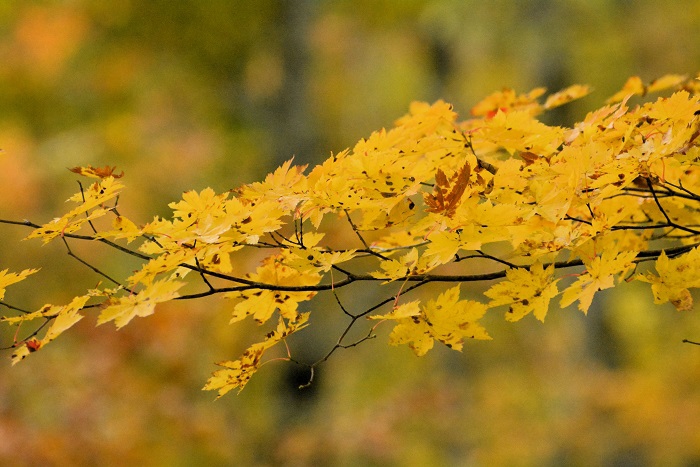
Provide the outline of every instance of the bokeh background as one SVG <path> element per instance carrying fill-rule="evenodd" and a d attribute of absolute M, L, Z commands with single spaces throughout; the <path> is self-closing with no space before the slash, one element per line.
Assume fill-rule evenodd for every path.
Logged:
<path fill-rule="evenodd" d="M 257 180 L 293 155 L 299 164 L 315 164 L 404 114 L 412 100 L 448 100 L 464 116 L 481 97 L 507 86 L 523 92 L 542 84 L 553 91 L 573 83 L 592 84 L 596 93 L 546 118 L 555 123 L 569 125 L 603 102 L 633 74 L 649 80 L 667 73 L 696 73 L 700 67 L 700 3 L 693 1 L 515 0 L 316 0 L 110 0 L 25 1 L 0 3 L 0 218 L 45 222 L 65 209 L 64 200 L 78 189 L 68 166 L 113 164 L 126 172 L 120 210 L 138 223 L 169 212 L 166 204 L 192 188 L 224 191 Z M 485 320 L 494 341 L 467 343 L 462 354 L 439 347 L 418 359 L 408 349 L 387 347 L 387 330 L 357 348 L 337 352 L 317 373 L 312 388 L 297 390 L 309 374 L 289 363 L 266 364 L 242 393 L 214 401 L 214 394 L 199 390 L 219 360 L 234 359 L 262 332 L 251 324 L 228 326 L 230 305 L 217 298 L 165 306 L 152 317 L 137 320 L 118 332 L 89 318 L 38 354 L 16 366 L 0 363 L 0 463 L 4 465 L 476 465 L 650 465 L 683 466 L 700 464 L 700 349 L 680 341 L 700 337 L 700 326 L 694 312 L 681 314 L 669 306 L 653 307 L 648 287 L 633 285 L 599 294 L 587 318 L 574 309 L 551 310 L 544 325 L 532 319 L 506 324 L 497 312 Z M 29 308 L 64 303 L 99 279 L 65 254 L 63 244 L 19 243 L 27 229 L 0 225 L 0 268 L 43 267 L 39 275 L 8 290 L 6 301 Z M 291 343 L 295 355 L 310 361 L 326 353 L 343 328 L 342 316 L 333 301 L 320 297 L 312 309 L 314 325 Z M 103 249 L 75 243 L 76 252 L 122 277 L 138 265 Z M 356 311 L 377 298 L 370 291 L 342 296 Z M 12 343 L 12 333 L 2 330 L 0 346 Z"/>

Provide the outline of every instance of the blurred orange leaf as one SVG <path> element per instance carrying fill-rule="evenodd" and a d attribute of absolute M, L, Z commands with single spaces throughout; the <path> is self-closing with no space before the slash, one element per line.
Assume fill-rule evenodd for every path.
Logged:
<path fill-rule="evenodd" d="M 122 178 L 124 174 L 123 170 L 120 174 L 115 174 L 116 166 L 111 167 L 107 166 L 100 168 L 96 168 L 89 165 L 86 167 L 74 167 L 69 169 L 70 171 L 78 174 L 84 176 L 95 178 L 105 178 L 111 176 L 115 178 Z"/>

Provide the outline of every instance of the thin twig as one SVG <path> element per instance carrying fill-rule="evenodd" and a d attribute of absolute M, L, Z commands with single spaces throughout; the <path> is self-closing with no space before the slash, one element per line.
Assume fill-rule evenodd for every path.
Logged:
<path fill-rule="evenodd" d="M 92 222 L 89 218 L 89 215 L 87 211 L 85 211 L 85 216 L 88 220 L 88 223 L 93 231 L 93 233 L 97 234 L 97 230 Z M 79 186 L 83 203 L 84 205 L 86 201 L 84 193 L 84 189 L 82 184 L 81 181 L 77 181 L 77 182 Z"/>
<path fill-rule="evenodd" d="M 118 281 L 91 264 L 74 254 L 67 241 L 65 237 L 61 237 L 67 250 L 67 254 L 71 257 L 75 259 L 82 264 L 94 271 L 94 272 L 110 281 L 116 285 L 123 288 L 131 293 L 132 291 L 128 288 L 124 286 Z"/>
<path fill-rule="evenodd" d="M 31 312 L 30 311 L 11 305 L 3 301 L 0 301 L 0 306 L 3 306 L 9 309 L 14 310 L 20 312 L 24 314 L 28 314 Z"/>
<path fill-rule="evenodd" d="M 209 281 L 203 272 L 198 258 L 195 255 L 195 261 L 196 265 L 199 270 L 200 277 L 201 277 L 203 281 L 208 287 L 210 291 L 214 291 L 215 289 Z"/>
<path fill-rule="evenodd" d="M 364 246 L 366 251 L 370 254 L 374 256 L 378 257 L 383 260 L 389 260 L 389 258 L 374 250 L 369 246 L 364 238 L 360 233 L 358 228 L 353 222 L 351 218 L 348 210 L 345 210 L 346 217 L 354 232 Z"/>
<path fill-rule="evenodd" d="M 670 217 L 662 206 L 657 196 L 651 180 L 648 177 L 646 180 L 647 185 L 653 196 L 657 207 L 664 217 L 669 225 L 688 232 L 698 235 L 700 235 L 700 231 L 676 224 Z"/>

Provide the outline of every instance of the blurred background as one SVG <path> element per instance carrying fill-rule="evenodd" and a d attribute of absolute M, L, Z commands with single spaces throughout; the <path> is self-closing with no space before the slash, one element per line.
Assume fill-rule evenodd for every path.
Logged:
<path fill-rule="evenodd" d="M 542 85 L 553 91 L 574 83 L 593 85 L 594 94 L 545 118 L 550 123 L 571 124 L 599 105 L 633 74 L 647 81 L 667 73 L 696 73 L 700 68 L 700 3 L 694 1 L 620 0 L 517 1 L 417 0 L 259 0 L 254 2 L 226 0 L 91 0 L 0 2 L 0 218 L 44 222 L 66 211 L 64 201 L 78 189 L 66 167 L 116 165 L 127 174 L 119 211 L 139 223 L 169 212 L 167 205 L 189 189 L 224 191 L 257 180 L 293 155 L 298 164 L 316 164 L 404 114 L 412 100 L 446 99 L 464 116 L 483 96 L 507 86 L 523 92 Z M 408 348 L 387 347 L 388 327 L 376 339 L 337 353 L 318 370 L 312 387 L 299 391 L 309 373 L 289 363 L 272 363 L 263 367 L 239 396 L 233 393 L 215 402 L 213 393 L 199 390 L 220 360 L 234 359 L 264 331 L 251 324 L 228 326 L 230 305 L 217 298 L 165 306 L 117 332 L 89 317 L 44 350 L 16 366 L 0 363 L 0 463 L 7 465 L 539 465 L 698 465 L 700 461 L 700 348 L 680 343 L 683 338 L 700 339 L 700 325 L 692 313 L 680 314 L 670 306 L 654 307 L 648 286 L 633 284 L 599 294 L 587 318 L 575 309 L 551 310 L 544 325 L 531 318 L 508 324 L 497 311 L 485 319 L 494 341 L 467 342 L 463 354 L 440 347 L 417 359 Z M 9 289 L 5 301 L 34 310 L 47 302 L 62 304 L 96 284 L 99 278 L 66 255 L 63 244 L 18 243 L 29 230 L 0 225 L 0 270 L 42 266 L 40 274 Z M 290 342 L 297 358 L 312 361 L 327 352 L 341 332 L 345 321 L 331 298 L 319 296 L 312 309 L 312 327 Z M 123 277 L 139 265 L 102 249 L 75 243 L 75 252 Z M 371 292 L 348 291 L 340 296 L 355 311 L 378 300 Z M 12 344 L 12 332 L 2 329 L 0 345 Z M 253 269 L 256 259 L 239 267 Z"/>

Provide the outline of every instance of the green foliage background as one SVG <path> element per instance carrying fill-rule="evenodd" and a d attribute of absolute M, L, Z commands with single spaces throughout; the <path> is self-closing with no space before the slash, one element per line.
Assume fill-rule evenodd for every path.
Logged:
<path fill-rule="evenodd" d="M 0 217 L 45 222 L 65 207 L 62 201 L 78 189 L 66 166 L 118 164 L 128 188 L 119 206 L 135 220 L 168 213 L 167 205 L 185 190 L 210 186 L 220 192 L 260 178 L 292 155 L 297 163 L 317 163 L 404 114 L 410 101 L 446 99 L 464 116 L 480 98 L 507 85 L 523 92 L 541 84 L 553 90 L 575 83 L 593 84 L 596 93 L 547 118 L 568 125 L 598 106 L 633 74 L 647 81 L 666 73 L 695 73 L 699 68 L 700 3 L 695 2 L 621 1 L 304 0 L 255 1 L 77 0 L 0 2 Z M 216 298 L 170 306 L 117 332 L 87 319 L 39 355 L 15 367 L 0 365 L 0 462 L 17 465 L 309 465 L 689 465 L 700 462 L 700 351 L 680 340 L 700 337 L 696 316 L 652 305 L 650 291 L 629 286 L 624 291 L 603 293 L 587 317 L 571 309 L 551 312 L 544 326 L 533 319 L 511 325 L 494 316 L 489 328 L 494 340 L 467 344 L 463 355 L 440 348 L 417 360 L 408 349 L 387 348 L 385 333 L 357 348 L 339 353 L 321 368 L 311 389 L 296 390 L 309 376 L 285 362 L 265 365 L 242 394 L 213 402 L 213 394 L 199 391 L 217 361 L 236 357 L 249 343 L 254 325 L 228 326 L 227 304 Z M 16 243 L 29 232 L 5 226 L 0 234 L 0 267 L 18 269 L 42 265 L 40 277 L 9 289 L 7 300 L 31 307 L 65 302 L 98 279 L 66 255 L 62 244 Z M 321 298 L 314 302 L 313 326 L 291 344 L 298 355 L 312 360 L 324 354 L 343 328 L 335 302 Z M 111 256 L 103 249 L 79 245 L 80 254 L 106 264 L 113 274 L 127 273 L 137 265 Z M 372 292 L 343 297 L 359 310 Z M 13 335 L 1 334 L 3 346 L 11 344 Z M 258 257 L 240 266 L 253 269 Z"/>

